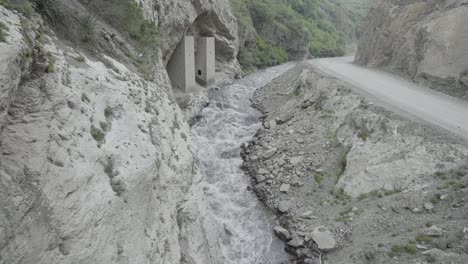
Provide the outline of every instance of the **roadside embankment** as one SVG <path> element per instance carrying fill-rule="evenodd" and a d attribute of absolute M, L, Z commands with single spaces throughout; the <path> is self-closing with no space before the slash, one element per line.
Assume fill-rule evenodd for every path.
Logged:
<path fill-rule="evenodd" d="M 468 211 L 467 207 L 468 179 L 468 142 L 442 131 L 407 119 L 378 106 L 352 91 L 341 81 L 323 74 L 310 65 L 301 63 L 256 92 L 252 103 L 263 113 L 263 126 L 252 140 L 243 147 L 244 168 L 252 178 L 253 189 L 265 204 L 277 211 L 279 218 L 275 231 L 278 236 L 287 242 L 289 253 L 297 257 L 295 263 L 333 263 L 391 263 L 396 260 L 400 263 L 432 262 L 463 263 L 468 260 Z"/>

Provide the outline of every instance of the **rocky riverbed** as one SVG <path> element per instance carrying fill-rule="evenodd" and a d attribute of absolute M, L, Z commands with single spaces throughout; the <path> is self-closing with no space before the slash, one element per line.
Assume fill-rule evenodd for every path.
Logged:
<path fill-rule="evenodd" d="M 243 145 L 242 154 L 244 161 L 243 167 L 250 176 L 253 188 L 260 200 L 277 212 L 279 217 L 274 230 L 278 237 L 287 243 L 286 249 L 291 255 L 294 263 L 468 263 L 468 143 L 446 132 L 392 113 L 356 94 L 340 81 L 320 73 L 308 63 L 301 63 L 256 92 L 252 102 L 263 114 L 263 127 L 259 129 L 253 140 Z"/>

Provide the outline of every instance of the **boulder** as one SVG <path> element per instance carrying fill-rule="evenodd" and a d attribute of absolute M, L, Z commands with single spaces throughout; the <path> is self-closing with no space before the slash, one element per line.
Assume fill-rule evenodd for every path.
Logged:
<path fill-rule="evenodd" d="M 330 250 L 336 247 L 336 242 L 334 238 L 332 233 L 325 227 L 324 226 L 320 226 L 316 228 L 315 228 L 312 233 L 312 238 L 315 242 L 320 250 Z"/>
<path fill-rule="evenodd" d="M 271 148 L 273 149 L 270 149 L 266 151 L 262 154 L 262 156 L 264 159 L 268 159 L 272 157 L 277 151 L 277 149 L 275 148 Z"/>
<path fill-rule="evenodd" d="M 298 248 L 304 246 L 304 238 L 300 236 L 297 236 L 295 237 L 290 241 L 286 244 L 292 247 Z"/>
<path fill-rule="evenodd" d="M 290 184 L 282 184 L 280 187 L 280 192 L 285 192 L 285 193 L 289 191 L 290 187 Z"/>
<path fill-rule="evenodd" d="M 273 228 L 275 233 L 278 237 L 279 238 L 284 241 L 288 241 L 291 237 L 290 232 L 284 228 L 280 226 L 277 226 Z"/>
<path fill-rule="evenodd" d="M 280 201 L 278 204 L 278 208 L 279 212 L 285 214 L 289 212 L 290 206 L 290 202 L 288 201 Z"/>
<path fill-rule="evenodd" d="M 443 229 L 438 227 L 434 225 L 432 226 L 424 229 L 423 232 L 426 235 L 434 237 L 439 237 L 443 236 Z"/>

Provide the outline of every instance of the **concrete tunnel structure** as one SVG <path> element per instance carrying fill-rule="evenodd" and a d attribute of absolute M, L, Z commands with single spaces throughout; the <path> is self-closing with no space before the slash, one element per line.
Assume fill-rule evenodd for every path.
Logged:
<path fill-rule="evenodd" d="M 168 63 L 167 68 L 168 74 L 174 88 L 176 88 L 184 92 L 191 92 L 198 83 L 205 87 L 215 84 L 215 41 L 214 37 L 196 37 L 196 41 L 194 36 L 185 36 L 177 47 Z"/>

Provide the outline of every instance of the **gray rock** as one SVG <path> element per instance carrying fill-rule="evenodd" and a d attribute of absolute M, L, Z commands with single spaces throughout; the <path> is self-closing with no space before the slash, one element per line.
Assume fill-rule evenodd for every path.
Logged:
<path fill-rule="evenodd" d="M 429 202 L 424 204 L 424 208 L 429 211 L 432 211 L 434 209 L 434 205 L 431 203 Z"/>
<path fill-rule="evenodd" d="M 281 117 L 280 118 L 280 122 L 282 123 L 286 123 L 290 121 L 290 120 L 294 118 L 294 112 L 290 112 L 285 114 Z"/>
<path fill-rule="evenodd" d="M 303 160 L 305 158 L 302 156 L 294 156 L 296 157 L 291 157 L 290 159 L 290 163 L 294 166 L 295 166 Z"/>
<path fill-rule="evenodd" d="M 285 193 L 289 191 L 290 187 L 290 184 L 282 184 L 280 187 L 280 192 L 285 192 Z"/>
<path fill-rule="evenodd" d="M 423 233 L 426 235 L 434 237 L 439 237 L 443 236 L 443 229 L 438 227 L 434 225 L 428 228 L 423 229 Z"/>
<path fill-rule="evenodd" d="M 426 258 L 428 262 L 433 263 L 441 264 L 450 263 L 463 263 L 461 262 L 452 262 L 454 261 L 458 261 L 458 255 L 454 253 L 449 253 L 439 249 L 435 248 L 431 249 L 423 252 L 422 253 Z"/>
<path fill-rule="evenodd" d="M 323 226 L 319 226 L 313 230 L 311 237 L 317 244 L 319 249 L 324 250 L 330 250 L 336 247 L 336 242 L 334 238 L 332 233 L 325 227 Z"/>
<path fill-rule="evenodd" d="M 301 218 L 310 219 L 317 219 L 317 217 L 313 215 L 313 212 L 311 211 L 307 211 L 301 214 Z"/>
<path fill-rule="evenodd" d="M 264 159 L 268 159 L 272 157 L 277 151 L 277 148 L 274 148 L 270 149 L 266 151 L 262 154 L 262 156 Z"/>
<path fill-rule="evenodd" d="M 304 246 L 304 238 L 300 236 L 297 236 L 295 237 L 290 241 L 286 244 L 292 247 L 295 247 L 296 248 Z"/>
<path fill-rule="evenodd" d="M 275 120 L 270 120 L 268 123 L 270 129 L 272 129 L 276 128 L 277 124 Z"/>
<path fill-rule="evenodd" d="M 282 240 L 284 241 L 288 241 L 291 237 L 290 233 L 289 231 L 285 229 L 280 226 L 276 226 L 275 228 L 274 226 L 274 231 L 277 236 Z"/>
<path fill-rule="evenodd" d="M 296 138 L 295 141 L 300 144 L 304 143 L 304 139 L 300 138 Z"/>
<path fill-rule="evenodd" d="M 290 202 L 288 201 L 280 201 L 278 204 L 278 208 L 279 212 L 284 214 L 289 212 L 290 206 Z"/>
<path fill-rule="evenodd" d="M 256 178 L 257 183 L 261 183 L 265 181 L 266 179 L 266 177 L 262 175 L 257 175 Z"/>

